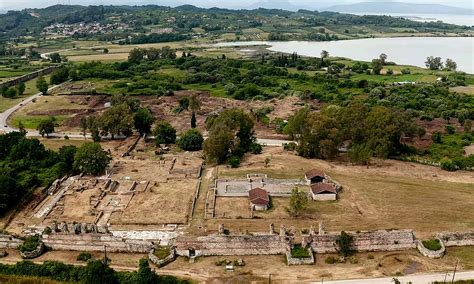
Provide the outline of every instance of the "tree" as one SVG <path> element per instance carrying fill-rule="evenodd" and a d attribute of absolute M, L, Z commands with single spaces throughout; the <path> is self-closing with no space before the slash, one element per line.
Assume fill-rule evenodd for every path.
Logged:
<path fill-rule="evenodd" d="M 241 157 L 250 150 L 252 144 L 255 140 L 253 126 L 254 128 L 254 122 L 250 115 L 239 109 L 229 109 L 222 112 L 217 117 L 209 117 L 206 121 L 206 125 L 209 135 L 204 144 L 204 151 L 207 160 L 213 163 L 222 163 L 231 156 L 236 156 Z"/>
<path fill-rule="evenodd" d="M 148 261 L 146 258 L 142 258 L 139 262 L 139 267 L 138 271 L 136 275 L 135 283 L 140 284 L 151 284 L 160 283 L 160 280 L 158 276 L 151 269 Z"/>
<path fill-rule="evenodd" d="M 55 130 L 55 118 L 53 117 L 49 117 L 46 119 L 44 119 L 40 121 L 37 127 L 37 131 L 38 130 L 40 135 L 44 137 L 45 133 L 48 138 L 49 136 L 49 134 L 54 132 Z"/>
<path fill-rule="evenodd" d="M 18 200 L 20 196 L 20 192 L 17 188 L 16 181 L 12 178 L 6 175 L 2 174 L 0 174 L 0 215 L 6 212 L 6 210 Z"/>
<path fill-rule="evenodd" d="M 323 63 L 325 58 L 329 57 L 329 52 L 325 50 L 322 50 L 320 56 L 321 54 L 321 63 Z"/>
<path fill-rule="evenodd" d="M 71 171 L 73 168 L 74 161 L 74 157 L 77 151 L 77 147 L 73 145 L 65 145 L 60 148 L 58 152 L 59 158 L 67 167 L 68 171 Z"/>
<path fill-rule="evenodd" d="M 62 60 L 60 55 L 57 53 L 51 53 L 49 56 L 50 59 L 52 63 L 61 63 Z"/>
<path fill-rule="evenodd" d="M 197 151 L 202 149 L 202 145 L 204 141 L 202 134 L 197 130 L 195 129 L 190 129 L 181 135 L 179 139 L 175 143 L 182 149 L 188 151 Z"/>
<path fill-rule="evenodd" d="M 24 134 L 28 133 L 27 132 L 24 125 L 22 121 L 19 121 L 18 124 L 18 128 L 20 133 Z"/>
<path fill-rule="evenodd" d="M 381 61 L 382 65 L 385 65 L 386 63 L 386 59 L 389 57 L 384 53 L 383 53 L 379 55 L 379 60 Z"/>
<path fill-rule="evenodd" d="M 353 236 L 346 233 L 347 232 L 342 231 L 340 235 L 336 238 L 336 244 L 338 247 L 338 252 L 345 257 L 349 256 L 354 252 L 353 247 Z"/>
<path fill-rule="evenodd" d="M 200 110 L 201 106 L 201 102 L 196 94 L 193 94 L 189 99 L 189 109 L 190 109 L 192 113 L 191 120 L 191 128 L 195 128 L 196 126 L 196 112 Z"/>
<path fill-rule="evenodd" d="M 155 119 L 151 111 L 147 108 L 139 108 L 134 114 L 133 118 L 134 120 L 134 126 L 136 130 L 141 134 L 139 135 L 145 135 L 151 133 L 151 127 L 154 122 Z"/>
<path fill-rule="evenodd" d="M 37 89 L 44 95 L 47 95 L 48 89 L 48 84 L 44 78 L 43 76 L 39 76 L 37 80 L 36 85 Z"/>
<path fill-rule="evenodd" d="M 438 70 L 443 68 L 443 64 L 441 58 L 442 57 L 436 57 L 430 56 L 429 58 L 428 56 L 425 62 L 426 67 L 430 69 L 431 70 Z"/>
<path fill-rule="evenodd" d="M 381 60 L 379 59 L 373 59 L 372 62 L 372 69 L 374 74 L 379 75 L 382 69 L 383 69 L 383 65 Z"/>
<path fill-rule="evenodd" d="M 128 61 L 131 63 L 138 63 L 143 60 L 144 54 L 145 56 L 145 51 L 142 49 L 138 48 L 134 48 L 129 52 Z"/>
<path fill-rule="evenodd" d="M 94 284 L 116 284 L 120 283 L 116 276 L 115 271 L 102 261 L 98 260 L 92 260 L 87 262 L 87 264 L 83 278 L 83 283 Z"/>
<path fill-rule="evenodd" d="M 446 58 L 446 62 L 445 65 L 447 69 L 455 71 L 457 68 L 457 63 L 453 60 L 448 58 L 447 60 Z"/>
<path fill-rule="evenodd" d="M 61 68 L 55 70 L 52 74 L 50 80 L 51 85 L 56 85 L 64 82 L 68 80 L 69 76 L 69 69 L 65 67 L 61 67 Z"/>
<path fill-rule="evenodd" d="M 22 96 L 24 93 L 26 89 L 26 86 L 24 82 L 20 82 L 17 87 L 17 91 L 19 96 Z"/>
<path fill-rule="evenodd" d="M 82 133 L 84 137 L 85 140 L 87 132 L 87 131 L 89 127 L 89 123 L 87 117 L 81 117 L 80 122 L 80 126 Z"/>
<path fill-rule="evenodd" d="M 100 118 L 100 127 L 103 134 L 110 134 L 112 140 L 116 137 L 114 136 L 122 134 L 129 137 L 132 133 L 132 129 L 133 117 L 130 109 L 128 105 L 124 103 L 117 105 L 115 105 L 105 111 Z"/>
<path fill-rule="evenodd" d="M 17 89 L 16 89 L 12 87 L 8 87 L 8 89 L 7 87 L 3 93 L 2 92 L 3 97 L 8 98 L 14 98 L 17 94 Z"/>
<path fill-rule="evenodd" d="M 111 157 L 109 153 L 103 150 L 100 144 L 96 142 L 86 142 L 78 148 L 74 156 L 74 161 L 73 168 L 78 171 L 85 174 L 97 175 L 103 172 L 111 160 Z"/>
<path fill-rule="evenodd" d="M 170 123 L 163 121 L 157 124 L 155 128 L 153 133 L 155 136 L 157 145 L 164 144 L 170 144 L 175 143 L 176 139 L 176 130 L 174 129 Z"/>
<path fill-rule="evenodd" d="M 352 163 L 361 165 L 365 165 L 369 164 L 370 159 L 372 155 L 372 151 L 364 145 L 360 145 L 357 144 L 353 145 L 349 148 L 348 153 L 349 158 Z"/>
<path fill-rule="evenodd" d="M 292 216 L 296 217 L 300 215 L 306 209 L 309 202 L 308 197 L 306 193 L 302 191 L 300 191 L 295 187 L 292 191 L 292 192 L 290 200 L 290 204 L 289 208 L 287 208 L 289 214 Z"/>

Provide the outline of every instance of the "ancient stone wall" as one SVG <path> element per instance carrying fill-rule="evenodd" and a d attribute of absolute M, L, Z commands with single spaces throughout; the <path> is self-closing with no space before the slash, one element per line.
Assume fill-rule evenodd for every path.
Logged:
<path fill-rule="evenodd" d="M 354 249 L 358 251 L 390 251 L 411 249 L 415 247 L 413 230 L 378 230 L 380 231 L 354 233 L 350 233 L 354 239 Z M 335 243 L 336 239 L 339 235 L 339 233 L 328 233 L 326 234 L 313 234 L 309 237 L 309 241 L 314 252 L 321 253 L 332 253 L 336 252 L 336 245 Z"/>
<path fill-rule="evenodd" d="M 107 246 L 107 251 L 114 252 L 125 252 L 148 253 L 153 247 L 153 243 L 150 241 L 133 240 L 114 237 L 109 234 L 86 234 L 78 235 L 57 233 L 57 234 L 44 235 L 43 240 L 44 244 L 50 247 L 54 250 L 90 251 L 104 251 L 104 246 Z"/>
<path fill-rule="evenodd" d="M 438 239 L 440 243 L 441 247 L 442 248 L 436 251 L 430 250 L 424 246 L 422 242 L 418 240 L 415 241 L 418 251 L 424 256 L 435 259 L 436 258 L 440 258 L 444 255 L 445 251 L 445 247 L 442 241 Z"/>
<path fill-rule="evenodd" d="M 291 252 L 289 249 L 286 253 L 287 264 L 290 265 L 307 265 L 314 264 L 315 262 L 313 253 L 310 247 L 309 249 L 308 247 L 309 257 L 303 258 L 296 258 L 292 257 Z"/>
<path fill-rule="evenodd" d="M 450 246 L 474 246 L 474 231 L 470 231 L 472 232 L 444 232 L 436 234 L 436 238 L 442 240 L 445 246 L 449 247 Z"/>
<path fill-rule="evenodd" d="M 176 251 L 177 255 L 190 257 L 194 253 L 195 256 L 230 255 L 266 255 L 285 254 L 288 247 L 288 241 L 276 234 L 258 235 L 252 235 L 248 234 L 244 235 L 223 235 L 213 234 L 215 235 L 193 237 L 189 236 L 184 236 L 178 237 L 175 241 Z"/>
<path fill-rule="evenodd" d="M 44 252 L 45 248 L 44 243 L 41 241 L 40 241 L 37 247 L 32 251 L 28 251 L 20 252 L 21 257 L 24 259 L 32 259 L 38 257 Z"/>
<path fill-rule="evenodd" d="M 25 82 L 40 76 L 43 75 L 49 74 L 56 69 L 60 67 L 60 65 L 53 65 L 55 66 L 51 66 L 29 73 L 24 75 L 17 78 L 6 81 L 2 83 L 0 83 L 0 89 L 4 86 L 8 87 L 16 85 L 22 82 Z"/>
<path fill-rule="evenodd" d="M 175 249 L 171 249 L 170 254 L 171 255 L 169 255 L 163 259 L 160 259 L 154 254 L 155 248 L 152 248 L 149 253 L 148 255 L 148 259 L 153 263 L 159 267 L 165 266 L 175 260 L 176 256 L 176 252 Z"/>
<path fill-rule="evenodd" d="M 3 249 L 15 249 L 19 247 L 23 242 L 23 241 L 10 235 L 8 235 L 0 234 L 0 248 Z"/>

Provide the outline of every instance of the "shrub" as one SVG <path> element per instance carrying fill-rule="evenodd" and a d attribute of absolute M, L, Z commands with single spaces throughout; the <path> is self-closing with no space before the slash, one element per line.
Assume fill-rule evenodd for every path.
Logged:
<path fill-rule="evenodd" d="M 440 133 L 436 131 L 434 132 L 433 132 L 432 136 L 432 140 L 434 143 L 438 143 L 438 144 L 442 143 L 442 138 L 441 133 Z"/>
<path fill-rule="evenodd" d="M 233 156 L 229 158 L 228 163 L 231 168 L 238 168 L 240 166 L 241 158 L 237 156 Z"/>
<path fill-rule="evenodd" d="M 161 122 L 156 125 L 156 126 L 154 130 L 154 134 L 156 138 L 156 143 L 157 145 L 175 143 L 176 139 L 176 130 L 172 127 L 170 123 L 166 122 Z"/>
<path fill-rule="evenodd" d="M 432 239 L 430 240 L 426 240 L 422 241 L 423 246 L 428 249 L 433 251 L 437 251 L 441 249 L 442 247 L 439 240 L 437 239 Z"/>
<path fill-rule="evenodd" d="M 92 255 L 90 253 L 86 252 L 82 252 L 77 256 L 76 260 L 80 261 L 84 261 L 85 262 L 91 259 L 92 259 Z"/>
<path fill-rule="evenodd" d="M 450 125 L 446 125 L 445 128 L 445 132 L 448 134 L 453 134 L 455 133 L 455 129 L 454 126 Z"/>
<path fill-rule="evenodd" d="M 291 250 L 291 256 L 295 258 L 305 258 L 310 257 L 308 250 L 300 245 L 295 245 Z"/>
<path fill-rule="evenodd" d="M 191 129 L 182 134 L 181 136 L 176 142 L 179 147 L 184 150 L 189 151 L 197 151 L 202 149 L 202 145 L 204 141 L 203 137 L 199 131 L 195 129 Z"/>
<path fill-rule="evenodd" d="M 251 147 L 250 148 L 251 153 L 254 154 L 261 154 L 263 149 L 262 145 L 261 145 L 258 143 L 252 143 Z"/>
<path fill-rule="evenodd" d="M 170 248 L 166 246 L 157 246 L 154 251 L 154 255 L 160 259 L 164 259 L 165 258 L 171 254 Z"/>
<path fill-rule="evenodd" d="M 367 257 L 367 259 L 374 259 L 374 255 L 370 254 L 368 254 Z"/>
<path fill-rule="evenodd" d="M 328 256 L 327 258 L 326 256 L 325 263 L 330 264 L 335 264 L 337 260 L 336 259 L 336 258 L 332 256 Z"/>
<path fill-rule="evenodd" d="M 30 252 L 34 250 L 38 247 L 40 240 L 38 235 L 33 235 L 35 236 L 29 236 L 25 238 L 24 242 L 19 248 L 20 251 L 23 252 Z"/>
<path fill-rule="evenodd" d="M 351 255 L 354 252 L 352 247 L 353 243 L 353 236 L 346 233 L 347 232 L 342 231 L 340 235 L 336 238 L 336 245 L 337 243 L 339 253 L 346 257 Z"/>
<path fill-rule="evenodd" d="M 453 161 L 450 159 L 446 157 L 445 157 L 440 161 L 440 165 L 443 170 L 450 171 L 455 171 L 456 169 L 456 167 Z"/>

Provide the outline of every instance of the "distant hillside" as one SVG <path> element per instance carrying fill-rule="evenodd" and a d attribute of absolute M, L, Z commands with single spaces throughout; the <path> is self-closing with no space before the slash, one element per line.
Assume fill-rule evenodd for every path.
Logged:
<path fill-rule="evenodd" d="M 346 13 L 394 13 L 417 14 L 449 14 L 470 15 L 474 15 L 474 10 L 455 7 L 437 4 L 419 4 L 399 2 L 363 2 L 344 5 L 335 5 L 322 10 Z"/>

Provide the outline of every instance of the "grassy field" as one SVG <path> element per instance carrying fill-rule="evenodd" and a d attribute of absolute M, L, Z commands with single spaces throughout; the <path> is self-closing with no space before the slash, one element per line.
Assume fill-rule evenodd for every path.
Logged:
<path fill-rule="evenodd" d="M 81 109 L 85 107 L 76 103 L 72 103 L 67 96 L 42 96 L 38 97 L 37 101 L 29 104 L 19 110 L 12 115 L 9 120 L 11 125 L 18 127 L 21 120 L 26 129 L 35 129 L 41 120 L 46 118 L 53 115 L 56 119 L 56 121 L 59 125 L 63 121 L 73 116 L 72 114 L 67 114 L 63 113 L 59 114 L 55 113 L 56 110 Z"/>
<path fill-rule="evenodd" d="M 298 228 L 307 228 L 319 221 L 323 221 L 328 230 L 368 230 L 394 228 L 413 229 L 421 235 L 429 235 L 434 232 L 445 231 L 466 231 L 474 227 L 474 213 L 464 210 L 474 206 L 472 179 L 468 179 L 468 173 L 444 173 L 439 169 L 423 166 L 391 161 L 389 166 L 366 168 L 306 159 L 274 149 L 266 148 L 264 154 L 251 157 L 243 162 L 240 169 L 219 168 L 219 177 L 242 177 L 249 173 L 265 173 L 274 178 L 302 178 L 306 170 L 313 168 L 323 169 L 335 180 L 342 184 L 343 188 L 336 202 L 311 202 L 305 214 L 295 220 L 283 209 L 289 205 L 289 199 L 277 198 L 273 200 L 274 208 L 272 212 L 259 214 L 262 219 L 225 221 L 236 230 L 245 228 L 259 230 L 265 229 L 271 222 L 292 224 Z M 264 159 L 271 156 L 272 160 L 268 168 L 264 167 Z M 221 221 L 211 219 L 212 223 Z M 431 178 L 436 172 L 437 178 Z"/>
<path fill-rule="evenodd" d="M 12 99 L 8 98 L 4 98 L 3 96 L 0 96 L 0 112 L 2 112 L 8 109 L 24 100 L 26 98 L 30 96 L 39 92 L 36 87 L 36 83 L 37 79 L 33 79 L 25 83 L 26 87 L 25 92 L 23 96 L 18 96 Z M 49 76 L 45 76 L 45 80 L 49 81 Z"/>

